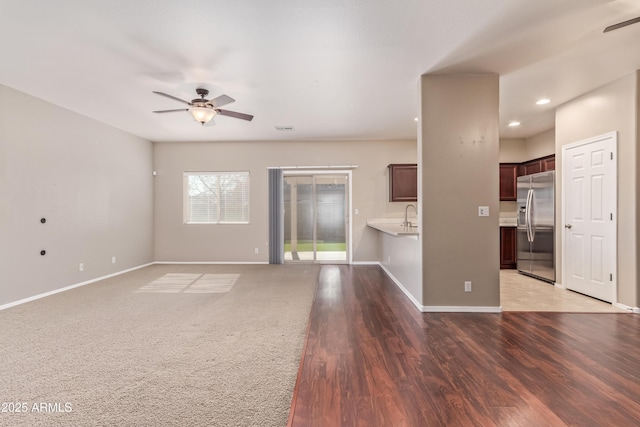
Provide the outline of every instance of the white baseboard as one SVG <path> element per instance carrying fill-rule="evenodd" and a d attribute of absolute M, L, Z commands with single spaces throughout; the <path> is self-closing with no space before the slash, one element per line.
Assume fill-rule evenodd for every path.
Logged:
<path fill-rule="evenodd" d="M 269 264 L 269 261 L 260 262 L 238 261 L 234 262 L 228 261 L 202 262 L 181 261 L 156 261 L 151 264 L 166 265 L 174 264 L 191 265 L 232 265 L 230 264 L 239 265 L 262 265 Z M 380 263 L 376 261 L 357 261 L 349 263 L 349 265 L 380 265 Z M 327 261 L 325 264 L 335 264 L 336 262 Z M 318 263 L 323 265 L 323 261 Z"/>
<path fill-rule="evenodd" d="M 444 312 L 475 313 L 501 313 L 502 311 L 501 305 L 497 307 L 485 306 L 422 306 L 415 298 L 401 283 L 382 263 L 378 263 L 386 274 L 421 312 L 428 312 L 432 313 L 437 312 Z"/>
<path fill-rule="evenodd" d="M 617 308 L 631 312 L 638 313 L 640 313 L 640 311 L 635 311 L 640 309 L 637 308 L 634 308 L 630 306 L 621 303 L 615 302 L 611 305 Z"/>
<path fill-rule="evenodd" d="M 402 284 L 381 262 L 376 263 L 381 267 L 386 274 L 396 285 L 421 312 L 423 307 L 415 298 Z"/>
<path fill-rule="evenodd" d="M 169 265 L 173 264 L 186 265 L 265 265 L 270 263 L 268 262 L 245 262 L 247 261 L 233 262 L 229 261 L 223 262 L 194 262 L 186 261 L 188 262 L 182 261 L 156 261 L 150 264 L 159 265 Z"/>
<path fill-rule="evenodd" d="M 495 306 L 423 306 L 421 311 L 423 312 L 436 313 L 434 312 L 455 313 L 501 313 L 502 309 L 501 306 L 493 307 Z"/>
<path fill-rule="evenodd" d="M 33 296 L 16 301 L 5 304 L 0 306 L 0 311 L 6 309 L 19 305 L 33 301 L 59 293 L 63 292 L 80 287 L 106 279 L 139 269 L 153 265 L 154 263 L 152 262 L 120 271 L 107 275 L 96 278 L 69 286 Z"/>
<path fill-rule="evenodd" d="M 638 314 L 640 314 L 640 307 L 637 307 L 633 308 L 633 313 Z"/>

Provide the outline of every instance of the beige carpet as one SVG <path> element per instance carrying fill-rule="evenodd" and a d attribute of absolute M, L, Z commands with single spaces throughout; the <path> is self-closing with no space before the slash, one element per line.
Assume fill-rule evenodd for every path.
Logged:
<path fill-rule="evenodd" d="M 0 412 L 0 425 L 25 426 L 45 425 L 194 426 L 285 426 L 319 268 L 312 265 L 194 265 L 156 265 L 0 312 L 0 365 L 0 401 L 7 412 Z M 26 409 L 26 413 L 16 413 L 16 409 Z"/>

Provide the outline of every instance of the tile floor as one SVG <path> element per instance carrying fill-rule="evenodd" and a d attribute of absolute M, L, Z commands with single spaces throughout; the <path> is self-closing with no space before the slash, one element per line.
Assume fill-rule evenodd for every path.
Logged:
<path fill-rule="evenodd" d="M 515 270 L 500 270 L 501 307 L 503 311 L 547 311 L 570 312 L 627 312 L 608 303 L 571 291 L 559 288 L 549 283 L 520 274 Z"/>

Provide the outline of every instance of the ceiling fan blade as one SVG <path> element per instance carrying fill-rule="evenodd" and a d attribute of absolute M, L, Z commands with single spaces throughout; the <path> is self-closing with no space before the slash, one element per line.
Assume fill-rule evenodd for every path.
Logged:
<path fill-rule="evenodd" d="M 640 17 L 639 17 L 625 21 L 606 27 L 603 32 L 605 33 L 611 31 L 630 25 L 636 23 L 640 22 Z"/>
<path fill-rule="evenodd" d="M 177 101 L 184 103 L 188 105 L 191 105 L 191 103 L 189 102 L 176 97 L 162 92 L 157 91 L 153 91 L 153 93 L 170 98 Z"/>
<path fill-rule="evenodd" d="M 214 108 L 218 108 L 224 105 L 226 105 L 235 101 L 234 99 L 224 94 L 212 99 L 207 103 L 211 104 Z"/>
<path fill-rule="evenodd" d="M 252 120 L 254 116 L 252 115 L 236 112 L 227 110 L 217 109 L 216 110 L 217 113 L 224 116 L 228 116 L 236 118 L 245 120 L 250 121 Z"/>
<path fill-rule="evenodd" d="M 181 108 L 183 109 L 179 109 L 163 110 L 158 110 L 152 112 L 154 113 L 165 113 L 174 112 L 185 111 L 189 111 L 189 109 L 187 109 Z"/>

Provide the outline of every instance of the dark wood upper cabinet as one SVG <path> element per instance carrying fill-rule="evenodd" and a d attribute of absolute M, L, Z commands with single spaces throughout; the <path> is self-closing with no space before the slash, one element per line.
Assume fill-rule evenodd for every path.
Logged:
<path fill-rule="evenodd" d="M 538 173 L 542 171 L 542 167 L 541 162 L 540 160 L 532 160 L 534 161 L 530 161 L 523 164 L 523 173 L 524 175 L 528 175 Z"/>
<path fill-rule="evenodd" d="M 551 155 L 528 161 L 520 164 L 518 168 L 517 176 L 527 175 L 542 172 L 551 170 L 555 170 L 555 155 Z"/>
<path fill-rule="evenodd" d="M 389 196 L 391 202 L 402 202 L 417 201 L 417 164 L 388 164 L 389 172 Z"/>
<path fill-rule="evenodd" d="M 542 171 L 546 171 L 555 170 L 555 155 L 544 158 L 542 160 L 541 158 L 542 166 Z"/>
<path fill-rule="evenodd" d="M 500 201 L 515 201 L 517 194 L 517 173 L 519 164 L 515 163 L 500 163 L 500 176 L 499 174 L 500 181 Z"/>

